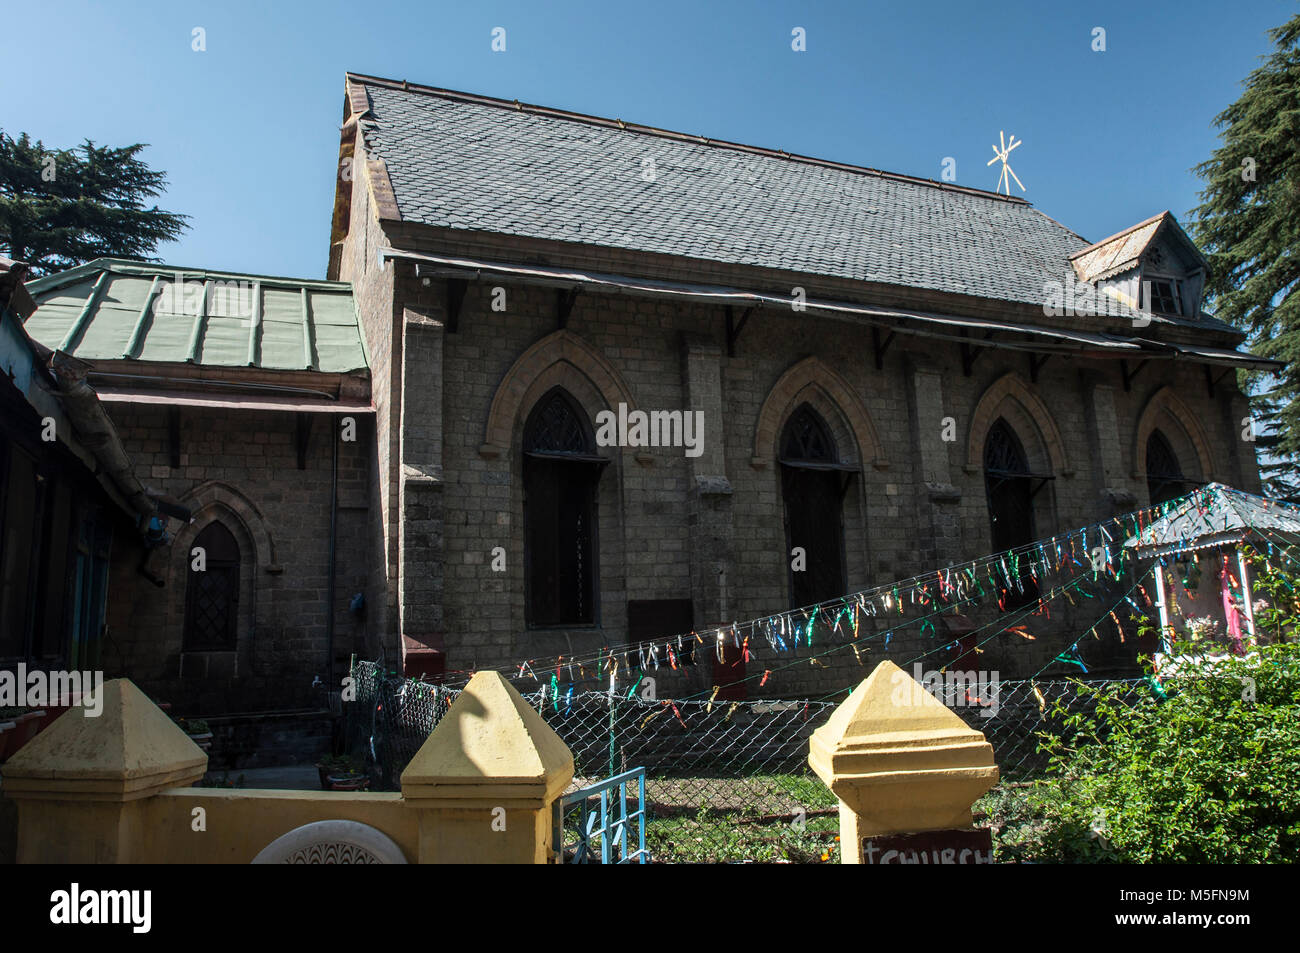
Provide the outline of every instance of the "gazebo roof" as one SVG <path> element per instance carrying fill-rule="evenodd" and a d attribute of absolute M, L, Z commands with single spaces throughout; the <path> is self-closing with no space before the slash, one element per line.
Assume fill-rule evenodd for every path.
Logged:
<path fill-rule="evenodd" d="M 1251 537 L 1271 533 L 1293 534 L 1300 539 L 1300 509 L 1217 483 L 1211 483 L 1169 504 L 1164 514 L 1144 527 L 1138 535 L 1127 540 L 1125 545 L 1136 549 L 1139 556 L 1157 556 L 1238 544 Z"/>

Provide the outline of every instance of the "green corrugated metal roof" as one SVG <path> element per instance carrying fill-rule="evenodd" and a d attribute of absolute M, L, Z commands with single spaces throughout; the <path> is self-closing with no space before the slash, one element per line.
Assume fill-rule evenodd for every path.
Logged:
<path fill-rule="evenodd" d="M 27 283 L 38 308 L 25 324 L 28 335 L 47 346 L 89 361 L 128 359 L 219 366 L 345 372 L 368 368 L 351 286 L 347 283 L 218 272 L 113 259 L 100 259 L 59 274 Z"/>

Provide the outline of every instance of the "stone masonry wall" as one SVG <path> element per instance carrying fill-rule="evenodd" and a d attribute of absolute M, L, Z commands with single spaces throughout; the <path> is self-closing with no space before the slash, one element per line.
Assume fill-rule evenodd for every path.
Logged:
<path fill-rule="evenodd" d="M 298 470 L 294 413 L 180 408 L 180 467 L 170 467 L 166 408 L 113 404 L 107 406 L 142 482 L 195 508 L 195 522 L 187 527 L 170 520 L 174 541 L 150 562 L 167 584 L 158 589 L 137 574 L 129 587 L 115 588 L 110 609 L 115 635 L 104 648 L 105 677 L 126 673 L 146 690 L 174 704 L 178 713 L 198 715 L 325 706 L 325 691 L 311 687 L 314 676 L 327 679 L 331 652 L 326 640 L 332 449 L 338 443 L 338 508 L 333 650 L 336 682 L 344 676 L 349 653 L 366 654 L 366 615 L 349 612 L 350 598 L 367 587 L 372 510 L 370 504 L 371 424 L 359 415 L 356 442 L 340 441 L 335 416 L 313 413 L 305 470 Z M 195 536 L 213 519 L 220 519 L 240 544 L 241 573 L 237 653 L 182 652 L 182 640 L 189 552 Z"/>
<path fill-rule="evenodd" d="M 773 308 L 754 311 L 729 358 L 720 307 L 580 293 L 560 335 L 555 290 L 487 279 L 469 283 L 456 331 L 441 331 L 442 413 L 440 535 L 418 554 L 421 574 L 441 568 L 441 617 L 450 670 L 467 670 L 562 655 L 579 656 L 627 641 L 629 600 L 692 598 L 697 630 L 788 609 L 788 564 L 779 471 L 774 459 L 753 459 L 765 404 L 808 401 L 828 419 L 843 457 L 862 466 L 844 500 L 845 556 L 849 589 L 879 584 L 987 553 L 992 547 L 979 449 L 988 425 L 1002 415 L 1018 430 L 1034 471 L 1053 475 L 1034 501 L 1036 530 L 1041 537 L 1147 503 L 1139 457 L 1151 425 L 1162 427 L 1190 478 L 1258 488 L 1252 452 L 1239 435 L 1245 404 L 1229 377 L 1210 395 L 1200 366 L 1151 361 L 1125 388 L 1118 361 L 1049 360 L 1033 378 L 1026 354 L 983 351 L 966 377 L 958 344 L 899 335 L 877 370 L 870 328 Z M 715 475 L 676 447 L 614 451 L 598 485 L 600 624 L 594 628 L 531 631 L 525 626 L 520 439 L 532 403 L 553 386 L 564 386 L 591 416 L 624 400 L 643 410 L 703 409 L 708 452 L 720 449 Z M 883 656 L 936 668 L 951 660 L 942 633 L 921 636 L 914 625 L 856 655 L 847 649 L 816 660 L 824 645 L 772 659 L 764 645 L 748 674 L 775 671 L 762 690 L 751 680 L 750 693 L 796 697 L 847 688 Z M 985 645 L 979 666 L 1011 677 L 1035 672 L 1062 648 L 1060 632 L 1088 632 L 1091 607 L 1057 599 L 1049 617 L 1032 619 L 1033 643 L 1007 634 Z M 604 248 L 536 257 L 511 248 L 455 244 L 390 225 L 385 235 L 395 247 L 576 264 L 603 272 L 647 273 L 645 258 Z M 447 327 L 446 280 L 417 278 L 411 262 L 392 263 L 394 311 Z M 655 265 L 658 276 L 754 287 L 753 279 L 698 262 L 675 272 Z M 709 664 L 680 676 L 660 675 L 705 692 L 718 679 Z M 1113 629 L 1099 629 L 1101 656 L 1123 661 Z M 725 490 L 698 498 L 701 477 L 724 477 Z M 704 518 L 726 529 L 697 535 L 692 550 L 692 521 Z M 505 573 L 492 572 L 492 550 L 500 545 L 507 553 Z M 492 311 L 493 286 L 506 288 L 506 311 Z M 955 440 L 940 437 L 948 417 L 954 418 Z M 378 325 L 387 313 L 385 300 L 367 320 Z M 716 388 L 702 370 L 717 361 Z M 407 406 L 401 413 L 420 416 L 427 408 Z"/>
<path fill-rule="evenodd" d="M 364 153 L 354 159 L 351 220 L 353 226 L 344 243 L 338 280 L 352 282 L 370 366 L 372 401 L 376 409 L 374 420 L 374 452 L 371 462 L 371 503 L 379 517 L 370 526 L 370 574 L 365 587 L 372 620 L 370 658 L 382 656 L 398 665 L 397 521 L 392 515 L 398 511 L 398 484 L 400 388 L 395 388 L 394 381 L 400 379 L 401 336 L 394 337 L 395 321 L 392 268 L 380 269 L 377 264 L 377 250 L 389 244 L 376 218 L 363 166 Z"/>

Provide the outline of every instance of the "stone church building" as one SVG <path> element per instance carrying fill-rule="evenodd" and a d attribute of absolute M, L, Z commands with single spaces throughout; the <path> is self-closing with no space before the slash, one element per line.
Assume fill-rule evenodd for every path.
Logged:
<path fill-rule="evenodd" d="M 1235 368 L 1268 364 L 1239 350 L 1244 335 L 1201 310 L 1207 262 L 1168 212 L 1093 244 L 1016 197 L 521 103 L 348 74 L 326 282 L 184 272 L 207 289 L 178 322 L 136 322 L 170 269 L 98 263 L 72 280 L 33 282 L 32 336 L 85 360 L 143 480 L 197 514 L 138 560 L 167 585 L 138 587 L 113 605 L 124 666 L 146 681 L 210 694 L 210 706 L 271 704 L 277 679 L 304 705 L 314 677 L 333 683 L 353 652 L 432 676 L 596 651 L 771 614 L 994 552 L 1178 495 L 1212 479 L 1255 492 L 1260 482 Z M 863 661 L 840 652 L 826 664 L 790 667 L 762 687 L 731 657 L 682 669 L 682 689 L 732 683 L 734 692 L 799 698 L 854 685 Z M 1036 670 L 1061 647 L 1048 639 L 994 650 L 981 662 L 1007 676 Z M 224 592 L 197 602 L 187 555 L 200 535 L 228 574 Z M 215 285 L 255 284 L 253 316 L 219 317 L 208 305 Z M 1131 662 L 1135 641 L 1089 648 L 1102 668 Z M 889 654 L 913 658 L 917 640 L 898 638 Z M 1069 606 L 1049 624 L 1070 631 Z"/>

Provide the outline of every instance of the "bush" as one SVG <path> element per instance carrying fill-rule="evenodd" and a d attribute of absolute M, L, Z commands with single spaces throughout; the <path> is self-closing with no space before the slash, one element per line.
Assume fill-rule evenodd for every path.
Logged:
<path fill-rule="evenodd" d="M 1018 828 L 1002 843 L 1005 859 L 1029 859 L 1048 862 L 1197 863 L 1293 862 L 1300 853 L 1300 650 L 1291 642 L 1264 646 L 1244 658 L 1203 659 L 1158 686 L 1151 697 L 1133 705 L 1121 701 L 1118 686 L 1090 687 L 1080 683 L 1077 690 L 1095 700 L 1095 709 L 1079 714 L 1061 714 L 1063 729 L 1042 742 L 1051 757 L 1048 777 L 1030 788 Z"/>

